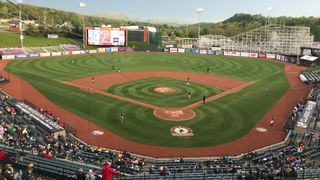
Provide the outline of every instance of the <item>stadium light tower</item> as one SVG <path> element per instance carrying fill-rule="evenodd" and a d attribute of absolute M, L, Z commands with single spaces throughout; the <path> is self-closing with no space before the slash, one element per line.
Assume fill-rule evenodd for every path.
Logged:
<path fill-rule="evenodd" d="M 201 22 L 200 24 L 201 18 L 200 20 L 201 13 L 205 10 L 202 8 L 198 8 L 197 10 L 196 8 L 196 13 L 198 13 L 198 19 L 199 17 L 198 21 L 199 25 L 198 26 L 198 45 L 200 49 L 200 38 L 201 24 L 200 26 Z"/>
<path fill-rule="evenodd" d="M 23 48 L 23 39 L 24 39 L 23 35 L 22 20 L 21 10 L 20 8 L 19 15 L 19 24 L 20 38 L 21 48 Z M 22 4 L 23 2 L 23 0 L 17 0 L 17 4 Z"/>
<path fill-rule="evenodd" d="M 83 15 L 83 24 L 82 22 L 83 30 L 83 48 L 84 50 L 86 46 L 85 37 L 86 33 L 85 32 L 85 17 L 83 13 L 82 17 Z M 82 8 L 84 8 L 88 5 L 84 3 L 83 3 L 79 3 L 79 7 Z"/>
<path fill-rule="evenodd" d="M 268 20 L 267 25 L 270 25 L 270 19 L 273 8 L 272 7 L 268 7 L 267 10 L 268 13 L 267 22 Z"/>

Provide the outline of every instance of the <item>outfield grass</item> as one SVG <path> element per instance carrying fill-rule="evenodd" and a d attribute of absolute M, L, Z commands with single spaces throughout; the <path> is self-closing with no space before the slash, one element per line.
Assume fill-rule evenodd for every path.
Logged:
<path fill-rule="evenodd" d="M 61 44 L 79 44 L 82 42 L 69 38 L 63 38 L 59 37 L 58 39 L 49 39 L 46 37 L 41 37 L 37 36 L 37 37 L 32 36 L 24 35 L 24 47 L 34 47 L 53 46 L 57 46 Z M 0 31 L 0 48 L 15 47 L 20 47 L 20 34 L 18 33 L 14 33 L 6 31 Z"/>
<path fill-rule="evenodd" d="M 214 87 L 206 85 L 196 83 L 192 82 L 190 86 L 186 86 L 186 81 L 181 81 L 169 78 L 162 78 L 150 78 L 112 86 L 106 90 L 107 92 L 125 97 L 157 106 L 162 107 L 183 107 L 202 100 L 203 94 L 207 97 L 213 96 L 223 91 Z M 159 87 L 167 87 L 172 88 L 176 90 L 175 92 L 166 94 L 154 92 L 154 89 Z M 191 94 L 191 98 L 188 98 L 189 91 Z"/>
<path fill-rule="evenodd" d="M 283 70 L 284 66 L 277 63 L 236 57 L 216 56 L 204 56 L 185 54 L 137 53 L 113 53 L 100 55 L 88 55 L 69 57 L 59 57 L 18 61 L 11 61 L 6 69 L 27 81 L 52 101 L 58 105 L 76 114 L 129 140 L 141 143 L 161 146 L 186 147 L 208 146 L 226 143 L 239 138 L 248 133 L 263 116 L 290 87 Z M 89 94 L 77 88 L 65 85 L 61 82 L 99 74 L 111 73 L 113 65 L 121 67 L 121 71 L 180 71 L 202 73 L 206 71 L 206 67 L 210 67 L 212 74 L 235 78 L 244 81 L 255 81 L 255 84 L 245 88 L 240 92 L 226 96 L 194 109 L 197 114 L 194 120 L 183 122 L 171 122 L 158 119 L 154 116 L 152 110 L 98 94 Z M 177 125 L 185 125 L 193 129 L 194 136 L 187 139 L 171 137 L 170 128 Z M 127 118 L 122 124 L 119 119 L 120 112 L 125 112 Z M 269 85 L 269 91 L 264 90 L 265 85 Z"/>

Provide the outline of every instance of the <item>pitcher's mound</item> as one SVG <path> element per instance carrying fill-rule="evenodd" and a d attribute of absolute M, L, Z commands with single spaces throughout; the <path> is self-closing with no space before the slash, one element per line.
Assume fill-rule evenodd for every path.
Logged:
<path fill-rule="evenodd" d="M 195 112 L 189 109 L 180 109 L 168 108 L 166 109 L 158 109 L 154 110 L 154 115 L 159 118 L 164 120 L 173 121 L 184 121 L 193 119 L 195 116 Z"/>
<path fill-rule="evenodd" d="M 173 93 L 177 90 L 176 89 L 168 87 L 157 87 L 159 88 L 155 88 L 154 91 L 154 92 L 167 94 L 168 93 Z"/>

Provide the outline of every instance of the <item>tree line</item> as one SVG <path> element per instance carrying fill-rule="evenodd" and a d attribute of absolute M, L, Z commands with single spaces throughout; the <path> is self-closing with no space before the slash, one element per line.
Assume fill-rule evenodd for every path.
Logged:
<path fill-rule="evenodd" d="M 23 19 L 34 20 L 38 20 L 46 24 L 46 26 L 38 22 L 39 26 L 27 25 L 26 32 L 31 35 L 42 35 L 46 36 L 47 33 L 59 33 L 69 37 L 76 38 L 75 34 L 82 35 L 82 27 L 83 19 L 84 17 L 86 26 L 98 26 L 112 24 L 113 27 L 117 27 L 130 25 L 149 26 L 156 27 L 158 31 L 162 33 L 162 36 L 172 39 L 179 38 L 196 38 L 198 35 L 198 24 L 183 25 L 153 24 L 145 22 L 108 19 L 108 18 L 83 15 L 77 13 L 35 6 L 24 4 L 20 7 L 29 14 L 22 13 Z M 210 34 L 219 35 L 223 35 L 229 37 L 266 25 L 268 22 L 292 26 L 306 26 L 311 28 L 311 32 L 314 36 L 316 41 L 320 41 L 320 17 L 287 17 L 285 16 L 268 18 L 262 15 L 254 15 L 239 13 L 222 22 L 214 23 L 201 23 L 201 35 L 206 35 Z M 20 10 L 8 3 L 0 1 L 0 18 L 8 19 L 9 18 L 17 18 Z"/>

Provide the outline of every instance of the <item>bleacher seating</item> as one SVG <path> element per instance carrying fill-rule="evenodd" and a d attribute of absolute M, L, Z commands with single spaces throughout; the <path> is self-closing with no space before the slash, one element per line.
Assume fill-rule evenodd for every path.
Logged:
<path fill-rule="evenodd" d="M 66 51 L 81 51 L 82 50 L 79 46 L 73 45 L 62 45 L 62 48 Z"/>
<path fill-rule="evenodd" d="M 312 84 L 319 83 L 320 81 L 320 70 L 316 70 L 312 71 L 306 72 L 302 74 L 305 78 L 307 81 L 307 83 Z"/>
<path fill-rule="evenodd" d="M 43 47 L 44 50 L 48 52 L 64 52 L 65 51 L 62 47 L 58 46 L 49 46 L 47 47 Z"/>
<path fill-rule="evenodd" d="M 22 49 L 24 50 L 24 51 L 29 54 L 37 54 L 42 53 L 46 53 L 49 52 L 44 49 L 46 48 L 41 47 L 26 47 Z"/>
<path fill-rule="evenodd" d="M 0 49 L 0 54 L 3 55 L 18 55 L 25 54 L 25 53 L 22 49 L 18 48 L 2 48 L 4 49 Z"/>

